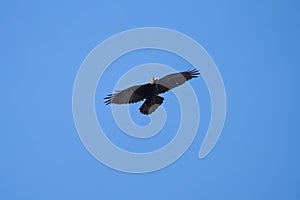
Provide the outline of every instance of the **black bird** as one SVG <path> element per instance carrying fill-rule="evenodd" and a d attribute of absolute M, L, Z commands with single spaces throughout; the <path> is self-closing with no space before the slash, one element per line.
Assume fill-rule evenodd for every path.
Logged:
<path fill-rule="evenodd" d="M 135 103 L 140 101 L 146 99 L 145 101 L 139 109 L 141 113 L 146 115 L 150 114 L 156 110 L 163 102 L 164 98 L 159 96 L 158 95 L 174 88 L 180 85 L 193 78 L 197 78 L 200 73 L 197 69 L 187 71 L 178 73 L 174 73 L 166 76 L 160 79 L 158 79 L 155 77 L 151 79 L 149 83 L 146 84 L 133 86 L 121 91 L 117 91 L 116 93 L 110 94 L 105 97 L 105 105 L 112 104 L 122 104 Z"/>

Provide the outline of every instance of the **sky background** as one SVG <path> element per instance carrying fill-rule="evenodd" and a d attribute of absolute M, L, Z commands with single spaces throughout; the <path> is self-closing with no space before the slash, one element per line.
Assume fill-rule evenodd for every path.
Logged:
<path fill-rule="evenodd" d="M 0 162 L 0 199 L 192 199 L 300 199 L 299 122 L 299 84 L 300 6 L 298 1 L 184 1 L 178 4 L 173 1 L 130 2 L 116 1 L 13 1 L 1 2 L 0 10 L 1 72 L 0 87 L 1 91 Z M 77 72 L 82 62 L 92 49 L 102 41 L 115 34 L 125 30 L 146 26 L 155 26 L 169 28 L 179 31 L 191 37 L 204 47 L 216 63 L 222 75 L 227 94 L 227 116 L 223 132 L 213 151 L 203 160 L 197 159 L 198 151 L 209 123 L 210 111 L 209 97 L 204 81 L 200 78 L 190 82 L 197 92 L 201 108 L 201 119 L 198 134 L 188 151 L 178 161 L 166 168 L 149 174 L 129 174 L 116 171 L 105 166 L 91 156 L 80 141 L 73 121 L 72 110 L 72 91 Z M 180 71 L 191 68 L 184 61 L 166 53 L 157 51 L 141 51 L 125 56 L 116 61 L 107 72 L 99 83 L 96 95 L 96 107 L 98 119 L 105 118 L 105 128 L 112 131 L 110 138 L 118 145 L 129 150 L 142 152 L 156 149 L 171 140 L 177 129 L 177 103 L 172 92 L 165 95 L 164 106 L 174 119 L 168 119 L 165 130 L 152 140 L 139 142 L 120 133 L 111 119 L 110 107 L 105 107 L 102 103 L 103 96 L 111 92 L 118 78 L 135 66 L 146 62 L 156 62 L 169 65 Z M 140 103 L 129 108 L 134 120 L 143 126 L 150 121 L 147 117 L 142 118 L 137 111 Z M 152 77 L 142 77 L 141 82 L 146 82 Z"/>

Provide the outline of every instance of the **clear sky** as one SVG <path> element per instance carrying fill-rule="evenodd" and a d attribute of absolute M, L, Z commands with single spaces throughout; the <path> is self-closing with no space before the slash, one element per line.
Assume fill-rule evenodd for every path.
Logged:
<path fill-rule="evenodd" d="M 183 1 L 179 4 L 172 1 L 151 1 L 147 2 L 135 1 L 106 1 L 13 1 L 1 2 L 0 10 L 1 72 L 0 86 L 1 90 L 0 189 L 0 199 L 184 199 L 300 199 L 299 122 L 299 84 L 300 6 L 298 1 Z M 89 154 L 79 139 L 72 116 L 72 94 L 74 81 L 80 65 L 92 49 L 102 41 L 115 34 L 129 29 L 147 26 L 155 26 L 169 28 L 179 31 L 191 37 L 203 46 L 214 60 L 222 75 L 227 94 L 227 116 L 223 132 L 213 151 L 203 160 L 198 159 L 198 151 L 209 123 L 210 111 L 209 95 L 202 79 L 195 79 L 191 83 L 198 93 L 201 110 L 200 128 L 193 144 L 181 158 L 167 168 L 149 174 L 129 174 L 116 171 L 102 164 Z M 108 136 L 119 146 L 128 150 L 141 152 L 154 150 L 166 144 L 174 135 L 178 127 L 178 118 L 166 123 L 166 129 L 156 137 L 142 143 L 119 132 L 111 117 L 110 107 L 105 107 L 102 102 L 103 96 L 111 92 L 119 77 L 134 66 L 150 62 L 162 63 L 171 66 L 180 71 L 192 68 L 182 60 L 163 52 L 148 50 L 127 55 L 114 62 L 98 85 L 96 96 L 96 107 L 98 119 L 105 118 L 104 125 L 112 134 Z M 167 112 L 176 113 L 176 101 L 172 93 L 167 93 L 164 105 Z M 143 118 L 137 111 L 140 104 L 130 107 L 133 118 L 141 125 L 149 123 L 148 118 Z M 147 75 L 140 80 L 145 82 L 152 78 Z"/>

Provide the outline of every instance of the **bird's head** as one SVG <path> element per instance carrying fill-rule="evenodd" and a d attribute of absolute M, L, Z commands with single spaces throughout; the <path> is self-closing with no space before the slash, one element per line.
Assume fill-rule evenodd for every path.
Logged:
<path fill-rule="evenodd" d="M 156 84 L 158 79 L 157 77 L 153 77 L 150 81 L 149 83 L 152 84 Z"/>

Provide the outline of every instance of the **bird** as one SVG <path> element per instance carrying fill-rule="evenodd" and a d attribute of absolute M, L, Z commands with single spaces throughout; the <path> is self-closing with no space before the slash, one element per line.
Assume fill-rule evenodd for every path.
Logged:
<path fill-rule="evenodd" d="M 140 85 L 136 85 L 120 91 L 116 91 L 115 93 L 109 94 L 104 98 L 105 105 L 114 104 L 128 104 L 135 103 L 140 101 L 145 100 L 139 109 L 140 113 L 145 114 L 143 115 L 148 115 L 154 112 L 163 102 L 164 98 L 158 95 L 166 92 L 174 88 L 183 84 L 187 81 L 191 79 L 196 78 L 201 74 L 198 69 L 194 68 L 194 69 L 176 73 L 170 74 L 160 79 L 156 77 L 151 78 L 151 79 L 148 83 Z"/>

